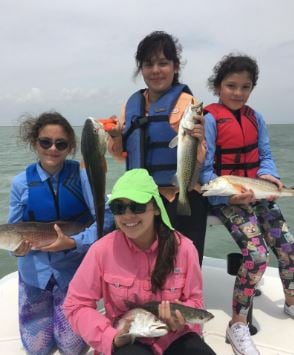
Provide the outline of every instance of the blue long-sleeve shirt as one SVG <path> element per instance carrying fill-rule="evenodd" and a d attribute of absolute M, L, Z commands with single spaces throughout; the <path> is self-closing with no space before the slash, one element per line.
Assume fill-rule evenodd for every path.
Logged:
<path fill-rule="evenodd" d="M 200 183 L 203 184 L 207 183 L 211 180 L 216 178 L 217 176 L 214 172 L 214 167 L 213 169 L 216 146 L 217 133 L 216 120 L 210 112 L 205 115 L 205 134 L 207 149 L 206 153 L 206 157 L 200 175 Z M 261 114 L 255 111 L 256 118 L 258 130 L 258 148 L 260 157 L 260 165 L 257 174 L 258 176 L 268 174 L 273 176 L 279 178 L 276 166 L 274 161 L 272 155 L 269 142 L 269 138 L 265 122 Z M 228 204 L 229 197 L 224 197 L 212 196 L 207 199 L 209 199 L 209 203 L 213 205 L 224 204 Z"/>
<path fill-rule="evenodd" d="M 76 248 L 74 249 L 56 252 L 49 252 L 31 251 L 24 257 L 18 258 L 18 264 L 20 273 L 23 281 L 31 285 L 44 289 L 53 274 L 61 288 L 66 288 L 84 255 L 92 244 L 97 240 L 97 230 L 96 221 L 93 224 L 80 233 L 70 237 L 75 240 Z M 9 210 L 8 219 L 8 223 L 15 223 L 22 221 L 23 213 L 28 201 L 28 187 L 26 175 L 26 171 L 24 171 L 14 177 L 11 186 Z M 90 210 L 95 221 L 95 209 L 91 189 L 85 169 L 80 169 L 80 175 L 83 197 Z M 53 188 L 56 192 L 58 181 L 58 173 L 51 176 L 37 163 L 37 171 L 42 182 L 50 177 Z M 105 206 L 104 230 L 104 234 L 108 233 L 112 228 L 114 221 L 108 205 Z"/>

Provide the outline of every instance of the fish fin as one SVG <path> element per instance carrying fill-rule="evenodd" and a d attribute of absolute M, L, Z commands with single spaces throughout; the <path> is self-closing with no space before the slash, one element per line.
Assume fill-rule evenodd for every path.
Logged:
<path fill-rule="evenodd" d="M 178 178 L 176 174 L 172 177 L 171 183 L 172 185 L 178 188 L 179 187 Z"/>
<path fill-rule="evenodd" d="M 160 193 L 170 202 L 172 202 L 174 201 L 179 190 L 178 187 L 161 187 L 160 189 Z"/>
<path fill-rule="evenodd" d="M 169 143 L 169 148 L 175 148 L 178 144 L 178 136 L 175 136 Z"/>

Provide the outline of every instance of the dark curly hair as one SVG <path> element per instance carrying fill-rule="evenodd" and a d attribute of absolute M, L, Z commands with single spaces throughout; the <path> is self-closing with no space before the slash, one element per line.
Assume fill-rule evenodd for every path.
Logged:
<path fill-rule="evenodd" d="M 137 76 L 142 68 L 143 62 L 146 61 L 150 61 L 152 57 L 162 51 L 168 60 L 172 60 L 174 64 L 180 66 L 182 47 L 179 43 L 178 39 L 167 33 L 163 31 L 154 31 L 145 37 L 139 44 L 135 56 L 136 64 L 137 68 L 134 76 Z M 173 84 L 179 83 L 179 74 L 178 72 L 174 74 Z"/>
<path fill-rule="evenodd" d="M 37 141 L 41 129 L 48 125 L 58 125 L 62 127 L 68 136 L 68 140 L 71 154 L 75 155 L 77 145 L 76 140 L 75 132 L 70 124 L 60 113 L 52 111 L 53 112 L 45 112 L 36 117 L 29 114 L 25 114 L 20 117 L 21 124 L 20 122 L 19 130 L 18 139 L 24 143 L 29 145 L 32 150 Z"/>
<path fill-rule="evenodd" d="M 225 77 L 231 74 L 236 73 L 240 73 L 245 71 L 248 72 L 251 77 L 252 83 L 252 89 L 256 86 L 258 78 L 259 73 L 259 69 L 256 60 L 246 55 L 230 53 L 222 58 L 213 68 L 213 74 L 208 79 L 208 88 L 217 96 L 217 90 L 220 86 Z"/>

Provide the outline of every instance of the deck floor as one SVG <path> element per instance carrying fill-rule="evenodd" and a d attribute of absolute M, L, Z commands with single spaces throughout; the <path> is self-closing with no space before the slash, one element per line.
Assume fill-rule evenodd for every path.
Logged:
<path fill-rule="evenodd" d="M 255 298 L 253 316 L 253 323 L 260 330 L 253 338 L 262 355 L 294 355 L 294 343 L 292 338 L 294 334 L 294 321 L 286 316 L 282 311 L 284 303 L 282 288 L 277 269 L 273 268 L 268 268 L 260 288 L 262 292 L 261 296 Z M 204 258 L 203 273 L 206 308 L 215 315 L 215 318 L 207 323 L 204 327 L 204 333 L 205 339 L 215 351 L 219 355 L 233 355 L 230 345 L 225 343 L 225 330 L 230 318 L 231 300 L 234 278 L 226 273 L 225 261 L 220 259 Z M 0 329 L 0 354 L 11 355 L 25 354 L 21 344 L 18 331 L 17 282 L 17 273 L 13 273 L 0 280 L 0 312 L 1 316 Z M 94 354 L 90 350 L 87 354 Z"/>

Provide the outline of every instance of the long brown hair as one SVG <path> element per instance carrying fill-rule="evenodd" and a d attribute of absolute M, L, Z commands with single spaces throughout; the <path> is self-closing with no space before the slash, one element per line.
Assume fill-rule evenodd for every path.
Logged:
<path fill-rule="evenodd" d="M 173 272 L 175 266 L 176 258 L 178 250 L 178 245 L 176 237 L 175 232 L 167 227 L 162 221 L 161 217 L 156 215 L 155 220 L 155 229 L 157 233 L 158 237 L 158 253 L 154 269 L 153 269 L 151 277 L 151 284 L 153 294 L 158 290 L 162 289 L 167 278 L 169 274 Z"/>

